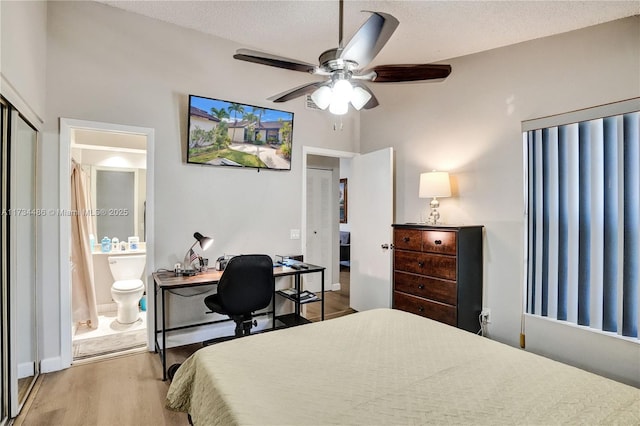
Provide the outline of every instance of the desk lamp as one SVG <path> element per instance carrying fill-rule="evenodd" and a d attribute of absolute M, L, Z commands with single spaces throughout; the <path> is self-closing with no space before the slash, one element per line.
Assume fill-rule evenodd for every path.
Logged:
<path fill-rule="evenodd" d="M 451 195 L 449 174 L 446 172 L 441 172 L 434 171 L 420 174 L 419 195 L 420 198 L 432 198 L 430 204 L 431 210 L 426 223 L 433 225 L 440 223 L 440 215 L 438 211 L 439 205 L 438 197 L 450 197 Z"/>
<path fill-rule="evenodd" d="M 193 249 L 198 243 L 203 251 L 208 249 L 212 245 L 214 241 L 212 238 L 204 236 L 198 232 L 194 232 L 194 237 L 196 240 L 186 253 L 184 260 L 184 268 L 186 271 L 191 264 L 197 257 L 197 256 Z"/>

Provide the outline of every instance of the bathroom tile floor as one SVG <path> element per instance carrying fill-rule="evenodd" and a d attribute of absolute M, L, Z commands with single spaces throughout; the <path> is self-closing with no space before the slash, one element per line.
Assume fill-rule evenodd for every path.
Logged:
<path fill-rule="evenodd" d="M 121 324 L 116 321 L 116 311 L 112 312 L 104 312 L 99 314 L 98 329 L 90 329 L 86 324 L 78 324 L 73 334 L 73 363 L 91 362 L 96 360 L 105 359 L 127 353 L 145 351 L 147 346 L 146 312 L 140 311 L 138 320 L 131 324 Z"/>
<path fill-rule="evenodd" d="M 85 324 L 81 324 L 77 326 L 73 336 L 74 341 L 85 339 L 117 334 L 124 332 L 146 329 L 147 325 L 146 316 L 146 311 L 141 311 L 139 314 L 139 319 L 135 322 L 131 324 L 121 324 L 116 321 L 116 311 L 111 312 L 104 312 L 99 314 L 98 327 L 97 329 L 91 329 Z"/>

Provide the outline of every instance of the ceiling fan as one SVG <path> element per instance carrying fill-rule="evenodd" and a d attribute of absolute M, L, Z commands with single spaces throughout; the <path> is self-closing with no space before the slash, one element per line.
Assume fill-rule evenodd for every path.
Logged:
<path fill-rule="evenodd" d="M 249 49 L 239 49 L 234 56 L 235 59 L 328 77 L 326 80 L 302 85 L 268 98 L 276 103 L 285 102 L 310 93 L 315 104 L 322 109 L 328 108 L 334 114 L 341 115 L 347 113 L 350 102 L 356 110 L 373 108 L 379 105 L 377 99 L 364 82 L 385 83 L 410 82 L 443 79 L 451 73 L 451 65 L 429 64 L 410 64 L 380 65 L 365 69 L 386 44 L 399 24 L 398 20 L 390 14 L 375 11 L 347 43 L 343 45 L 343 0 L 339 0 L 339 47 L 324 51 L 319 57 L 319 65 L 312 64 Z"/>

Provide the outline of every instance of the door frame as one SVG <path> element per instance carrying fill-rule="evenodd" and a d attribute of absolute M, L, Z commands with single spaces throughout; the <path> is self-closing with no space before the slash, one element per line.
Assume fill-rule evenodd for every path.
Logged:
<path fill-rule="evenodd" d="M 335 150 L 309 146 L 302 146 L 302 178 L 301 223 L 301 244 L 302 253 L 306 258 L 307 226 L 307 178 L 308 156 L 313 155 L 336 158 L 351 159 L 361 154 L 352 152 Z"/>
<path fill-rule="evenodd" d="M 154 129 L 150 128 L 64 118 L 60 118 L 60 131 L 59 142 L 60 149 L 59 166 L 60 209 L 67 209 L 71 204 L 70 178 L 71 174 L 71 133 L 73 129 L 135 134 L 145 136 L 147 141 L 146 150 L 147 177 L 146 182 L 146 258 L 147 295 L 151 294 L 149 286 L 153 283 L 152 273 L 155 269 L 153 244 L 154 243 Z M 72 323 L 70 255 L 71 225 L 70 216 L 60 215 L 59 219 L 60 233 L 59 247 L 60 255 L 59 261 L 60 283 L 60 344 L 61 356 L 59 369 L 64 369 L 70 367 L 72 362 Z M 147 322 L 147 350 L 154 351 L 154 329 Z M 155 303 L 147 303 L 147 318 L 155 318 Z"/>

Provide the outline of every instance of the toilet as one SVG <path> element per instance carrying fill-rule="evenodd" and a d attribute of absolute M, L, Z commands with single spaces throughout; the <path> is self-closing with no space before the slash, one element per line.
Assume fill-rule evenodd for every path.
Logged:
<path fill-rule="evenodd" d="M 126 255 L 122 256 L 112 256 L 108 257 L 108 261 L 112 276 L 115 280 L 111 288 L 112 299 L 117 303 L 117 315 L 116 320 L 120 323 L 125 324 L 129 324 L 137 321 L 139 312 L 138 307 L 139 302 L 144 293 L 145 287 L 143 282 L 140 278 L 145 268 L 146 255 Z"/>

